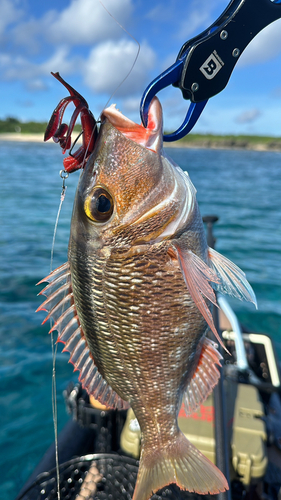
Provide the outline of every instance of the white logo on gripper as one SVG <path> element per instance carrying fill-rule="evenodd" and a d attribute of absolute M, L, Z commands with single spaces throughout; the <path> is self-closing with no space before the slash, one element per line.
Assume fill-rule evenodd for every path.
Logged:
<path fill-rule="evenodd" d="M 213 51 L 211 55 L 210 55 L 199 69 L 208 80 L 213 79 L 220 70 L 223 67 L 224 63 L 217 53 L 216 51 Z"/>

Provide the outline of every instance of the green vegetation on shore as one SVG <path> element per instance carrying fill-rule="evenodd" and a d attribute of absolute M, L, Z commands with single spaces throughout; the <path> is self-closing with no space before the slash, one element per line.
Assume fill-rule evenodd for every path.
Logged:
<path fill-rule="evenodd" d="M 262 143 L 260 142 L 267 143 L 273 141 L 273 140 L 281 143 L 281 138 L 277 137 L 275 138 L 268 136 L 241 135 L 224 135 L 202 134 L 195 134 L 191 133 L 184 137 L 181 141 L 184 142 L 194 142 L 204 140 L 213 142 L 222 140 L 229 141 L 233 140 L 237 141 L 245 141 L 255 143 Z"/>
<path fill-rule="evenodd" d="M 202 134 L 193 134 L 189 134 L 179 141 L 164 144 L 168 147 L 183 147 L 225 149 L 248 149 L 281 151 L 281 137 L 260 136 L 248 135 L 224 135 Z M 37 122 L 33 121 L 27 122 L 23 122 L 13 117 L 8 117 L 5 119 L 0 119 L 0 134 L 6 133 L 37 134 L 44 134 L 47 126 L 47 122 Z M 74 128 L 75 131 L 81 131 L 81 127 L 78 123 Z"/>
<path fill-rule="evenodd" d="M 260 136 L 250 135 L 224 135 L 202 134 L 189 134 L 177 142 L 178 146 L 183 146 L 206 148 L 240 149 L 273 150 L 281 151 L 281 137 Z"/>
<path fill-rule="evenodd" d="M 34 134 L 44 134 L 47 126 L 47 122 L 37 122 L 33 121 L 27 122 L 23 122 L 13 117 L 8 117 L 5 119 L 0 119 L 0 133 L 11 133 Z M 73 129 L 79 131 L 81 128 L 78 124 Z"/>
<path fill-rule="evenodd" d="M 0 133 L 19 133 L 34 134 L 36 133 L 41 134 L 45 132 L 47 126 L 47 122 L 42 123 L 31 121 L 33 122 L 22 122 L 16 118 L 12 117 L 8 117 L 5 119 L 0 119 Z"/>

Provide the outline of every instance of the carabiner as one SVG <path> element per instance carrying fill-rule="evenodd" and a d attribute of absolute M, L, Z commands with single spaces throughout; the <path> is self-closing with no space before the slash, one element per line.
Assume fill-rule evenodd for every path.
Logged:
<path fill-rule="evenodd" d="M 140 107 L 140 113 L 142 122 L 145 128 L 147 127 L 148 113 L 149 107 L 152 100 L 155 95 L 161 90 L 176 82 L 180 79 L 183 67 L 183 60 L 179 58 L 175 63 L 153 80 L 150 84 L 145 90 L 142 97 Z"/>
<path fill-rule="evenodd" d="M 208 101 L 209 100 L 205 100 L 198 103 L 191 102 L 187 113 L 183 123 L 176 131 L 170 134 L 163 134 L 163 141 L 172 142 L 181 139 L 191 131 L 199 118 Z"/>
<path fill-rule="evenodd" d="M 147 126 L 148 112 L 150 104 L 154 96 L 161 90 L 172 84 L 177 83 L 180 79 L 184 63 L 184 59 L 178 59 L 174 64 L 152 81 L 143 94 L 140 106 L 140 111 L 142 122 L 145 127 Z M 183 123 L 176 131 L 170 134 L 163 135 L 163 141 L 170 142 L 180 139 L 190 132 L 196 123 L 204 108 L 207 102 L 207 99 L 199 103 L 191 103 Z"/>

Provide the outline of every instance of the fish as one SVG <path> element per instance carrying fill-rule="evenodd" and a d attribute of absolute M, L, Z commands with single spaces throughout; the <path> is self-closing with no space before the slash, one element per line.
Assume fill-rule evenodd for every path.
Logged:
<path fill-rule="evenodd" d="M 213 304 L 217 305 L 215 291 L 256 303 L 255 295 L 244 274 L 236 265 L 207 245 L 204 228 L 196 197 L 196 190 L 187 174 L 165 154 L 163 148 L 163 120 L 161 104 L 156 96 L 150 104 L 147 127 L 135 123 L 126 117 L 113 105 L 103 111 L 99 133 L 94 149 L 81 172 L 74 203 L 68 252 L 68 261 L 44 279 L 49 284 L 39 293 L 48 297 L 38 309 L 49 312 L 46 319 L 53 318 L 54 322 L 51 331 L 58 330 L 58 341 L 65 343 L 64 350 L 70 352 L 70 361 L 80 373 L 79 379 L 87 392 L 108 408 L 125 409 L 132 407 L 141 427 L 141 447 L 139 468 L 133 500 L 148 500 L 154 492 L 173 482 L 182 489 L 203 494 L 216 494 L 229 488 L 223 473 L 212 463 L 183 435 L 178 426 L 177 417 L 183 400 L 187 416 L 193 413 L 207 397 L 218 381 L 220 375 L 218 367 L 222 358 L 216 343 L 206 336 L 209 331 L 221 342 L 213 321 L 212 312 Z"/>

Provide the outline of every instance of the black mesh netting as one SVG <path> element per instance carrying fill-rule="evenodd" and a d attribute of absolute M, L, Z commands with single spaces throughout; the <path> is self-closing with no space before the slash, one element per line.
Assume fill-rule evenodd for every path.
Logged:
<path fill-rule="evenodd" d="M 131 500 L 134 490 L 138 469 L 138 462 L 134 459 L 119 455 L 101 454 L 96 454 L 77 458 L 60 465 L 60 494 L 61 500 Z M 57 500 L 57 478 L 56 470 L 54 470 L 40 474 L 30 487 L 26 489 L 17 500 Z M 209 495 L 202 497 L 199 495 L 193 495 L 187 492 L 180 491 L 176 486 L 170 485 L 151 497 L 154 500 L 166 499 L 170 500 L 191 499 L 192 497 L 208 499 Z"/>

